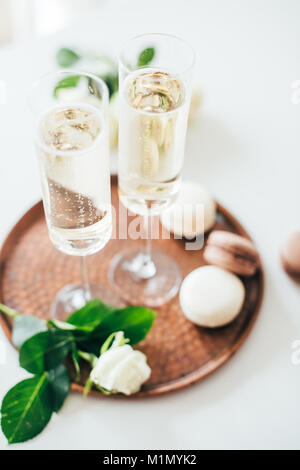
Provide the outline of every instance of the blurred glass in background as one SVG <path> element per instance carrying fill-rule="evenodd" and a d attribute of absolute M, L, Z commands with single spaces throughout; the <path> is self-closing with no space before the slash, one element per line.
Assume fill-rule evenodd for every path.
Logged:
<path fill-rule="evenodd" d="M 42 36 L 53 33 L 68 26 L 77 21 L 93 9 L 106 2 L 106 0 L 1 0 L 0 5 L 0 46 L 13 42 L 22 41 L 32 37 Z"/>

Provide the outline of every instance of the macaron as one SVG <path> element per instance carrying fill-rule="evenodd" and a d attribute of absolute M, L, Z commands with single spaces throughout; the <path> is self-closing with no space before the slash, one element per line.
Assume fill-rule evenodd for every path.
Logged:
<path fill-rule="evenodd" d="M 245 288 L 241 280 L 235 275 L 217 266 L 202 266 L 189 273 L 182 283 L 180 291 L 180 303 L 183 313 L 189 320 L 198 325 L 204 327 L 214 328 L 223 326 L 233 321 L 241 311 L 245 298 Z"/>
<path fill-rule="evenodd" d="M 300 231 L 296 231 L 289 234 L 283 242 L 280 255 L 281 255 L 281 261 L 283 268 L 288 275 L 297 282 L 300 282 Z"/>
<path fill-rule="evenodd" d="M 212 228 L 215 223 L 216 217 L 216 203 L 207 189 L 203 186 L 194 182 L 184 181 L 182 184 L 180 192 L 176 201 L 172 206 L 163 211 L 160 217 L 161 222 L 165 229 L 179 237 L 193 238 L 206 232 Z"/>
<path fill-rule="evenodd" d="M 205 249 L 203 254 L 204 258 L 207 263 L 219 266 L 233 273 L 245 276 L 251 276 L 256 272 L 259 262 L 259 255 L 252 241 L 239 235 L 226 231 L 216 230 L 209 235 Z"/>

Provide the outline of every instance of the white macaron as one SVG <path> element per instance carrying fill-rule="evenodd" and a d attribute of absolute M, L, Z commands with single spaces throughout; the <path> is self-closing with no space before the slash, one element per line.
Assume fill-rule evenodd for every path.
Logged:
<path fill-rule="evenodd" d="M 180 291 L 180 302 L 183 313 L 192 322 L 200 326 L 213 328 L 223 326 L 233 321 L 240 312 L 244 303 L 245 295 L 245 287 L 239 278 L 235 275 L 217 266 L 202 266 L 189 273 L 182 283 Z"/>
<path fill-rule="evenodd" d="M 163 212 L 160 217 L 161 222 L 165 229 L 179 237 L 192 238 L 201 235 L 211 229 L 215 223 L 216 215 L 216 204 L 210 194 L 205 187 L 194 182 L 184 181 L 177 199 L 174 204 L 165 210 Z"/>

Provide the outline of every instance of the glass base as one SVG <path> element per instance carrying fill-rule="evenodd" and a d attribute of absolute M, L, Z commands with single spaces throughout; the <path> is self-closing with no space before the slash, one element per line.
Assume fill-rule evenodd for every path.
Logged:
<path fill-rule="evenodd" d="M 87 296 L 84 289 L 81 285 L 71 284 L 62 288 L 56 295 L 50 307 L 50 314 L 52 319 L 56 319 L 64 322 L 70 314 L 76 310 L 82 308 L 89 300 L 97 298 L 107 303 L 120 307 L 124 307 L 124 304 L 118 295 L 110 290 L 107 285 L 95 284 L 91 284 L 90 287 L 91 297 Z"/>
<path fill-rule="evenodd" d="M 151 262 L 145 263 L 145 254 L 139 251 L 133 251 L 125 253 L 118 253 L 113 259 L 110 266 L 108 275 L 115 288 L 117 288 L 120 296 L 130 304 L 135 305 L 141 305 L 153 307 L 159 306 L 164 304 L 174 297 L 177 293 L 182 279 L 180 270 L 176 262 L 170 257 L 164 253 L 153 249 L 151 256 Z"/>

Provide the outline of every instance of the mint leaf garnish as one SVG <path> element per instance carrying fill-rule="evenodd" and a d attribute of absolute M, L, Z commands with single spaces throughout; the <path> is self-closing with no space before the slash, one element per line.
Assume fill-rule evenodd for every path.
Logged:
<path fill-rule="evenodd" d="M 144 49 L 140 54 L 138 58 L 138 62 L 137 63 L 138 67 L 143 67 L 150 64 L 153 59 L 155 55 L 155 50 L 153 47 L 149 47 L 149 48 Z"/>
<path fill-rule="evenodd" d="M 56 60 L 59 66 L 62 67 L 69 67 L 74 65 L 80 58 L 80 56 L 74 51 L 68 48 L 63 48 L 59 49 L 56 55 Z"/>
<path fill-rule="evenodd" d="M 76 87 L 81 77 L 80 75 L 72 75 L 61 80 L 57 83 L 54 89 L 54 97 L 57 98 L 59 90 L 63 89 L 68 88 Z"/>

